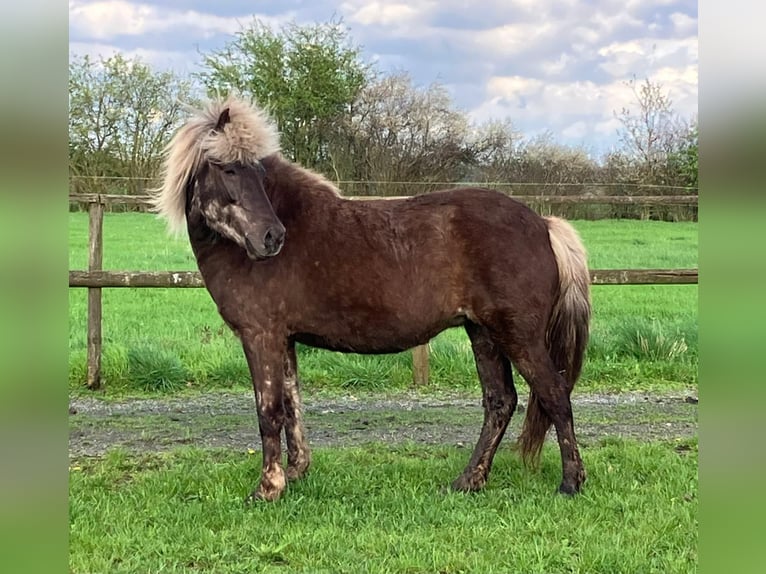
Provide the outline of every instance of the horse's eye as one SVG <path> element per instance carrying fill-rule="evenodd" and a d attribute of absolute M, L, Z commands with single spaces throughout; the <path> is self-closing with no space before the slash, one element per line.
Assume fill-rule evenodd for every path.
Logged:
<path fill-rule="evenodd" d="M 232 175 L 236 175 L 236 171 L 232 168 L 225 168 L 224 171 L 225 174 Z"/>

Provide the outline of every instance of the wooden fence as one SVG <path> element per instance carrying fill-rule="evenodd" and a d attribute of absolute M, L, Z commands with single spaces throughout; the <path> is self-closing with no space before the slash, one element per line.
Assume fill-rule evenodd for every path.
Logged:
<path fill-rule="evenodd" d="M 87 387 L 94 389 L 101 385 L 102 313 L 101 288 L 200 288 L 205 286 L 201 276 L 197 271 L 165 271 L 153 272 L 131 271 L 108 271 L 102 269 L 103 243 L 103 215 L 105 206 L 121 204 L 148 207 L 150 196 L 109 195 L 105 194 L 69 194 L 69 201 L 88 205 L 89 221 L 89 247 L 88 270 L 69 270 L 69 287 L 88 288 L 87 325 Z M 595 285 L 686 284 L 696 284 L 698 280 L 698 269 L 624 269 L 590 270 L 591 282 Z M 531 203 L 566 204 L 577 203 L 639 205 L 696 205 L 699 196 L 541 196 L 530 196 L 513 196 L 519 200 Z M 429 377 L 429 355 L 428 344 L 412 349 L 413 365 L 413 381 L 415 385 L 427 384 Z M 373 199 L 357 197 L 351 199 Z M 375 199 L 394 199 L 389 197 Z"/>

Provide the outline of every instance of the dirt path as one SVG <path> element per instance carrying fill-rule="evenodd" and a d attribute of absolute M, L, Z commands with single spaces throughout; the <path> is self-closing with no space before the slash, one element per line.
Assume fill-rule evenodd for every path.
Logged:
<path fill-rule="evenodd" d="M 119 447 L 132 451 L 163 451 L 182 445 L 205 447 L 223 447 L 240 450 L 260 449 L 252 392 L 214 393 L 182 398 L 125 400 L 120 402 L 109 402 L 94 398 L 70 398 L 70 458 L 101 455 L 110 448 Z M 462 395 L 428 396 L 412 393 L 386 397 L 304 397 L 304 410 L 309 439 L 312 446 L 350 446 L 374 441 L 392 443 L 411 441 L 433 444 L 449 444 L 471 448 L 478 436 L 482 418 L 481 402 L 478 397 Z M 578 435 L 583 446 L 607 436 L 620 436 L 652 440 L 690 437 L 697 434 L 697 398 L 685 395 L 622 394 L 618 395 L 582 394 L 573 399 Z M 516 436 L 523 421 L 523 396 L 518 410 L 511 423 L 510 436 Z"/>

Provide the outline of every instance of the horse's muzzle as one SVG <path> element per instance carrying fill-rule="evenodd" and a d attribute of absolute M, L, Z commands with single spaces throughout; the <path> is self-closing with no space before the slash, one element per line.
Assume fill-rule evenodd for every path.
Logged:
<path fill-rule="evenodd" d="M 275 256 L 280 252 L 284 244 L 285 236 L 285 228 L 280 225 L 277 227 L 270 227 L 258 240 L 255 234 L 245 234 L 245 244 L 249 256 L 254 259 L 261 259 Z"/>

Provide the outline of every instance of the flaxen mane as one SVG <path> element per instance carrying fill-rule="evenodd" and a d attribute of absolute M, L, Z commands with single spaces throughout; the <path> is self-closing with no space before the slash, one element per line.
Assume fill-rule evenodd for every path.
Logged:
<path fill-rule="evenodd" d="M 203 159 L 225 163 L 236 161 L 252 163 L 280 150 L 279 135 L 276 125 L 266 113 L 240 98 L 230 96 L 225 99 L 216 99 L 210 102 L 201 110 L 195 110 L 194 115 L 178 130 L 165 149 L 162 186 L 156 190 L 152 209 L 167 220 L 170 231 L 179 234 L 185 227 L 185 188 L 188 181 L 198 168 Z M 219 130 L 215 130 L 220 117 L 228 107 L 230 120 Z"/>

